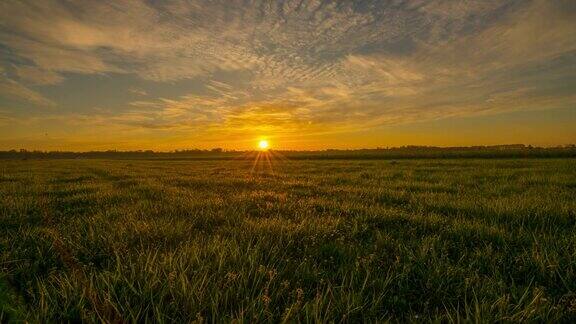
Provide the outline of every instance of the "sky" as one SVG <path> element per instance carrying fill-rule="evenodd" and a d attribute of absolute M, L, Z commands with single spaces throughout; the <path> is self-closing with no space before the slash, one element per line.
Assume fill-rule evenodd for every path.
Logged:
<path fill-rule="evenodd" d="M 576 0 L 288 0 L 284 1 L 262 0 L 130 0 L 68 1 L 46 0 L 1 0 L 0 5 L 0 150 L 21 148 L 45 150 L 167 150 L 197 148 L 251 149 L 264 137 L 274 149 L 368 148 L 408 145 L 461 146 L 521 143 L 542 146 L 576 143 Z"/>

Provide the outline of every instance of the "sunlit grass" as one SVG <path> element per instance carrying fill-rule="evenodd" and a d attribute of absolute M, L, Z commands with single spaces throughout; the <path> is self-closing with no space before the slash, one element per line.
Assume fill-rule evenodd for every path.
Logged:
<path fill-rule="evenodd" d="M 234 161 L 0 161 L 0 320 L 61 321 L 155 321 L 188 322 L 197 320 L 288 321 L 434 320 L 453 321 L 569 321 L 576 319 L 576 163 L 572 160 L 484 160 L 380 161 L 287 161 L 270 150 L 253 153 Z"/>

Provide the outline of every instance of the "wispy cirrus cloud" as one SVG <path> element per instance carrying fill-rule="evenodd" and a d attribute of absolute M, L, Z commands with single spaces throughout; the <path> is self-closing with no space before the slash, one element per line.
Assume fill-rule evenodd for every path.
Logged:
<path fill-rule="evenodd" d="M 46 98 L 37 92 L 15 81 L 10 79 L 0 80 L 0 95 L 4 96 L 9 99 L 19 101 L 23 101 L 35 104 L 41 106 L 53 106 L 56 104 L 54 102 Z"/>
<path fill-rule="evenodd" d="M 56 72 L 49 70 L 39 68 L 35 66 L 19 65 L 14 67 L 15 73 L 20 79 L 24 81 L 32 84 L 43 85 L 50 85 L 59 83 L 63 81 L 65 78 Z"/>

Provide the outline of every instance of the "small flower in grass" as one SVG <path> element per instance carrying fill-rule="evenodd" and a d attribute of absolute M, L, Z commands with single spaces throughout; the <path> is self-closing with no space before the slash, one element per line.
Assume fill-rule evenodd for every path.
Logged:
<path fill-rule="evenodd" d="M 168 279 L 168 281 L 172 282 L 174 281 L 176 277 L 176 272 L 174 271 L 170 271 L 172 272 L 169 272 L 167 277 Z"/>
<path fill-rule="evenodd" d="M 282 280 L 281 286 L 282 288 L 287 289 L 289 286 L 289 282 L 288 280 L 284 280 L 283 282 Z"/>
<path fill-rule="evenodd" d="M 231 281 L 232 281 L 236 280 L 239 276 L 239 274 L 234 272 L 229 272 L 225 275 L 225 279 L 230 282 Z"/>
<path fill-rule="evenodd" d="M 297 288 L 296 291 L 296 299 L 298 303 L 302 302 L 302 301 L 304 297 L 304 292 L 302 288 Z"/>
<path fill-rule="evenodd" d="M 271 299 L 269 296 L 265 295 L 262 296 L 262 300 L 267 306 L 270 303 Z"/>
<path fill-rule="evenodd" d="M 264 304 L 267 309 L 271 301 L 271 299 L 268 295 L 268 294 L 267 290 L 264 295 L 262 297 L 262 301 Z"/>
<path fill-rule="evenodd" d="M 576 298 L 575 298 L 571 300 L 569 307 L 569 311 L 573 313 L 576 313 Z"/>
<path fill-rule="evenodd" d="M 268 271 L 268 276 L 270 281 L 275 277 L 277 273 L 276 269 L 272 269 Z"/>

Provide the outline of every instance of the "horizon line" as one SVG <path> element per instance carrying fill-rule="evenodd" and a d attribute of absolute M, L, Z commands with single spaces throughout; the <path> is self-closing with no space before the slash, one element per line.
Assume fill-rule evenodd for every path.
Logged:
<path fill-rule="evenodd" d="M 328 152 L 341 151 L 345 152 L 360 151 L 379 151 L 405 149 L 437 149 L 441 150 L 460 149 L 493 149 L 497 148 L 502 149 L 565 149 L 576 148 L 576 144 L 572 143 L 564 144 L 560 144 L 553 146 L 538 146 L 529 144 L 513 143 L 511 144 L 483 145 L 452 146 L 416 145 L 388 146 L 384 147 L 346 148 L 303 149 L 278 149 L 270 148 L 269 151 L 284 152 Z M 72 153 L 80 154 L 85 153 L 142 153 L 153 154 L 160 153 L 164 154 L 187 153 L 237 153 L 259 151 L 256 149 L 227 149 L 219 147 L 211 148 L 188 148 L 169 150 L 161 150 L 145 149 L 129 150 L 115 149 L 93 150 L 80 151 L 68 150 L 44 150 L 20 148 L 16 149 L 0 150 L 0 153 Z"/>

